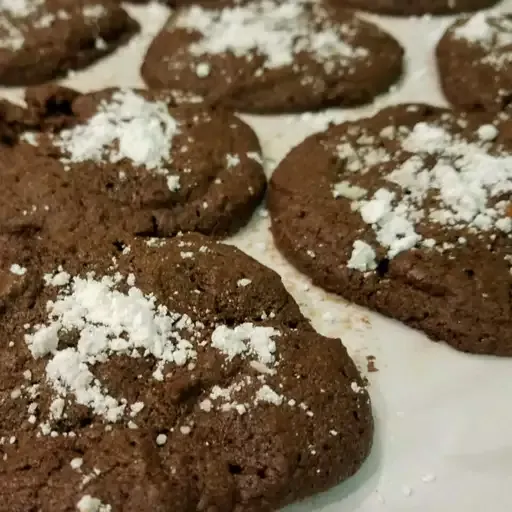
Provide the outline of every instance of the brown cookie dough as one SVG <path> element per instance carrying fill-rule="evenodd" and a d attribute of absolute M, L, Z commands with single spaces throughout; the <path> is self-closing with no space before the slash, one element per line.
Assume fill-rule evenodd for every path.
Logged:
<path fill-rule="evenodd" d="M 431 14 L 435 15 L 452 14 L 470 12 L 488 8 L 496 4 L 499 0 L 328 0 L 335 5 L 341 5 L 373 12 L 398 16 L 418 16 Z"/>
<path fill-rule="evenodd" d="M 78 512 L 187 512 L 191 511 L 254 512 L 270 511 L 330 487 L 354 474 L 370 450 L 373 428 L 369 398 L 357 370 L 340 341 L 319 336 L 301 314 L 296 303 L 285 290 L 278 275 L 232 247 L 217 243 L 197 234 L 166 240 L 119 239 L 116 245 L 95 246 L 93 232 L 88 239 L 93 243 L 75 254 L 39 243 L 1 234 L 0 238 L 0 511 Z"/>
<path fill-rule="evenodd" d="M 172 236 L 179 232 L 195 231 L 220 236 L 233 232 L 247 221 L 264 194 L 266 184 L 258 141 L 251 129 L 234 115 L 187 103 L 177 107 L 171 106 L 184 97 L 163 93 L 113 89 L 74 97 L 71 92 L 53 93 L 51 102 L 31 91 L 28 101 L 31 117 L 39 117 L 48 129 L 43 132 L 24 132 L 17 144 L 1 147 L 0 172 L 2 176 L 3 189 L 0 204 L 0 232 L 35 231 L 52 238 L 77 229 L 85 222 L 92 228 L 101 224 L 114 230 L 125 229 L 134 234 L 153 236 Z"/>
<path fill-rule="evenodd" d="M 377 95 L 387 90 L 401 75 L 403 50 L 392 37 L 374 25 L 359 18 L 351 11 L 331 7 L 324 2 L 309 3 L 291 1 L 257 0 L 243 5 L 221 8 L 193 6 L 178 9 L 170 18 L 167 24 L 150 46 L 141 70 L 143 78 L 150 87 L 176 87 L 214 98 L 224 105 L 240 111 L 271 112 L 311 110 L 331 106 L 348 106 L 369 102 Z"/>
<path fill-rule="evenodd" d="M 131 19 L 115 0 L 76 0 L 71 2 L 67 0 L 4 0 L 0 8 L 0 84 L 12 86 L 38 84 L 65 74 L 70 70 L 83 68 L 116 49 L 120 45 L 126 42 L 139 28 L 137 22 Z"/>
<path fill-rule="evenodd" d="M 383 110 L 374 117 L 332 127 L 307 139 L 288 154 L 272 176 L 268 200 L 274 238 L 279 248 L 292 263 L 322 287 L 424 331 L 435 340 L 443 340 L 459 350 L 508 356 L 512 356 L 512 200 L 512 124 L 507 118 L 491 124 L 483 117 L 458 115 L 448 110 L 422 105 L 402 105 Z"/>
<path fill-rule="evenodd" d="M 509 108 L 512 98 L 512 14 L 491 14 L 482 12 L 469 17 L 461 17 L 449 27 L 437 45 L 436 53 L 441 86 L 448 100 L 456 107 L 469 111 L 484 111 L 499 112 Z"/>

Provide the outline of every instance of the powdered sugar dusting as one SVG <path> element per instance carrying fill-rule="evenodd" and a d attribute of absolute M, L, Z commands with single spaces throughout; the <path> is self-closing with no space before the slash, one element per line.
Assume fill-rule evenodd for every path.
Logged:
<path fill-rule="evenodd" d="M 337 145 L 335 149 L 337 157 L 344 162 L 347 170 L 351 172 L 365 172 L 368 167 L 381 163 L 389 161 L 390 157 L 388 153 L 382 148 L 375 147 L 374 138 L 360 137 L 357 141 L 357 148 L 352 143 L 345 141 Z M 333 193 L 334 197 L 346 197 L 349 195 L 357 194 L 361 198 L 364 194 L 364 189 L 357 187 L 353 187 L 347 190 L 348 182 L 345 180 L 333 186 Z"/>
<path fill-rule="evenodd" d="M 0 48 L 16 51 L 23 47 L 25 40 L 25 36 L 20 28 L 23 22 L 30 16 L 34 15 L 40 8 L 44 4 L 44 0 L 3 0 L 1 5 L 0 24 Z"/>
<path fill-rule="evenodd" d="M 126 405 L 107 393 L 91 372 L 91 367 L 114 354 L 132 354 L 134 350 L 142 350 L 144 354 L 153 356 L 157 362 L 156 371 L 160 371 L 167 362 L 182 366 L 197 356 L 191 342 L 180 334 L 186 329 L 189 333 L 189 338 L 193 338 L 195 329 L 189 317 L 170 312 L 165 306 L 157 305 L 155 296 L 147 296 L 138 288 L 131 286 L 126 294 L 115 289 L 120 280 L 107 276 L 97 278 L 90 273 L 86 278 L 74 277 L 69 283 L 61 285 L 56 301 L 48 303 L 48 321 L 46 325 L 37 326 L 32 334 L 26 334 L 26 342 L 34 358 L 49 356 L 46 371 L 47 379 L 63 402 L 71 393 L 77 403 L 91 408 L 93 412 L 111 422 L 119 421 L 126 411 Z M 78 340 L 76 346 L 59 348 L 60 335 L 78 330 Z M 47 281 L 51 287 L 54 281 Z"/>
<path fill-rule="evenodd" d="M 485 46 L 490 47 L 494 45 L 498 47 L 506 46 L 512 42 L 512 21 L 502 16 L 502 17 L 483 12 L 479 12 L 469 17 L 466 21 L 454 29 L 454 35 L 459 38 L 464 39 L 470 42 L 476 42 Z"/>
<path fill-rule="evenodd" d="M 237 357 L 248 360 L 247 374 L 224 388 L 214 384 L 209 393 L 199 401 L 199 409 L 207 413 L 213 410 L 224 412 L 234 411 L 239 415 L 245 414 L 249 409 L 262 403 L 280 406 L 286 399 L 265 379 L 277 377 L 278 365 L 276 339 L 282 334 L 277 329 L 247 322 L 233 327 L 218 324 L 210 334 L 210 344 L 205 338 L 205 325 L 182 314 L 174 313 L 157 302 L 154 294 L 145 294 L 136 286 L 137 278 L 132 272 L 125 276 L 118 272 L 101 276 L 91 271 L 84 276 L 71 275 L 60 265 L 53 273 L 43 274 L 45 287 L 56 289 L 56 298 L 47 302 L 47 323 L 34 325 L 26 324 L 25 341 L 34 359 L 46 358 L 45 375 L 53 394 L 46 417 L 38 424 L 41 435 L 60 436 L 57 424 L 67 416 L 68 407 L 74 403 L 85 406 L 108 423 L 125 422 L 129 429 L 138 429 L 135 418 L 146 406 L 141 400 L 130 403 L 124 398 L 114 397 L 93 372 L 94 367 L 122 354 L 133 358 L 150 357 L 155 360 L 153 378 L 157 381 L 165 380 L 166 365 L 171 364 L 194 371 L 198 347 L 212 347 L 225 358 L 227 364 Z M 28 409 L 30 424 L 36 423 L 37 403 L 32 403 Z M 166 437 L 162 433 L 155 439 L 158 446 L 165 444 Z M 236 397 L 241 393 L 245 395 L 242 401 Z M 95 503 L 87 498 L 84 503 Z M 79 468 L 77 460 L 72 465 Z"/>
<path fill-rule="evenodd" d="M 245 5 L 238 5 L 221 9 L 208 9 L 197 6 L 193 6 L 183 11 L 172 21 L 173 27 L 197 31 L 202 34 L 201 40 L 191 44 L 188 49 L 191 54 L 196 55 L 231 53 L 238 57 L 246 57 L 254 53 L 265 57 L 265 68 L 276 68 L 293 64 L 297 53 L 308 52 L 320 63 L 340 63 L 347 64 L 368 55 L 367 49 L 353 45 L 356 27 L 349 23 L 340 25 L 329 21 L 327 13 L 323 7 L 317 3 L 309 4 L 303 0 L 289 0 L 278 2 L 271 0 L 259 0 Z"/>
<path fill-rule="evenodd" d="M 477 45 L 483 48 L 488 52 L 486 56 L 482 58 L 482 62 L 490 64 L 499 68 L 503 65 L 512 62 L 512 52 L 509 47 L 512 43 L 512 18 L 508 15 L 499 15 L 482 12 L 478 12 L 453 29 L 453 35 L 458 39 L 462 39 L 471 44 Z"/>
<path fill-rule="evenodd" d="M 500 199 L 512 191 L 512 155 L 491 151 L 489 145 L 499 132 L 494 125 L 480 126 L 471 142 L 444 125 L 419 122 L 411 128 L 400 127 L 400 151 L 410 155 L 403 162 L 382 177 L 394 186 L 383 186 L 374 192 L 370 197 L 352 201 L 352 210 L 358 211 L 363 221 L 372 227 L 378 243 L 387 249 L 387 257 L 392 258 L 404 251 L 420 245 L 442 251 L 456 246 L 452 244 L 441 244 L 438 248 L 436 239 L 423 239 L 418 227 L 424 223 L 435 224 L 446 230 L 467 230 L 471 233 L 497 231 L 506 234 L 512 233 L 512 221 L 509 201 Z M 348 266 L 364 271 L 374 266 L 370 247 L 356 240 Z M 456 244 L 466 244 L 465 236 L 459 236 Z M 360 169 L 362 173 L 367 172 L 372 166 Z M 407 193 L 397 193 L 396 186 Z M 376 166 L 388 160 L 376 161 Z"/>
<path fill-rule="evenodd" d="M 47 29 L 51 27 L 56 20 L 67 20 L 71 18 L 70 12 L 65 9 L 53 10 L 49 9 L 46 0 L 2 0 L 0 7 L 0 48 L 16 51 L 20 50 L 25 44 L 25 34 L 28 30 Z M 83 7 L 82 13 L 86 21 L 95 22 L 107 13 L 105 7 L 100 4 L 92 4 Z"/>
<path fill-rule="evenodd" d="M 179 189 L 179 176 L 171 175 L 166 166 L 171 162 L 171 146 L 173 137 L 179 132 L 177 121 L 171 116 L 165 101 L 149 101 L 131 90 L 122 90 L 114 93 L 109 101 L 103 101 L 99 106 L 96 113 L 86 123 L 64 131 L 54 140 L 54 144 L 67 154 L 63 159 L 66 164 L 90 161 L 115 163 L 127 159 L 137 166 L 142 166 L 151 171 L 168 176 L 167 181 L 169 189 L 173 191 Z"/>

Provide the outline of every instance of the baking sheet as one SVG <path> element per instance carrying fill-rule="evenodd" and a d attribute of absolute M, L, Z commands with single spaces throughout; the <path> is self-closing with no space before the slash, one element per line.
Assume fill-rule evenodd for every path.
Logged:
<path fill-rule="evenodd" d="M 322 334 L 341 338 L 363 373 L 369 379 L 376 423 L 375 444 L 371 455 L 357 476 L 328 492 L 287 508 L 286 512 L 503 512 L 512 512 L 512 360 L 461 354 L 442 344 L 433 343 L 421 334 L 318 289 L 286 263 L 273 246 L 269 230 L 269 220 L 264 208 L 260 208 L 247 228 L 229 241 L 280 273 L 287 288 L 299 303 L 303 312 Z M 244 116 L 260 137 L 270 175 L 278 160 L 307 135 L 325 128 L 328 122 L 357 118 L 397 102 L 420 101 L 443 105 L 444 101 L 438 87 L 433 57 L 435 43 L 453 17 L 403 19 L 365 15 L 397 38 L 407 51 L 407 75 L 400 85 L 368 107 L 319 113 L 273 117 Z M 73 74 L 63 83 L 83 91 L 112 86 L 143 86 L 138 71 L 146 48 L 165 21 L 169 9 L 155 3 L 145 7 L 127 5 L 127 10 L 142 23 L 143 31 L 130 44 L 86 71 Z M 0 96 L 15 100 L 21 98 L 21 89 L 0 89 Z M 367 373 L 367 356 L 374 356 L 378 372 Z M 500 4 L 498 10 L 512 10 L 512 0 Z"/>

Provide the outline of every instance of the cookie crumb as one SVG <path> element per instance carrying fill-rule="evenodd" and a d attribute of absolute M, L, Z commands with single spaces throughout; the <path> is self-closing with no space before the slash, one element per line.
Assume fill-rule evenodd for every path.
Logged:
<path fill-rule="evenodd" d="M 367 362 L 367 371 L 370 373 L 378 372 L 379 371 L 375 364 L 376 357 L 372 355 L 368 355 L 370 356 L 366 356 Z"/>

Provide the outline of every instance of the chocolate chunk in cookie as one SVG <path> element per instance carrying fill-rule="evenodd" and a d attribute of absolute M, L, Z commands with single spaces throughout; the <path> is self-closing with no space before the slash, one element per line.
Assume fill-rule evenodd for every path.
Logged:
<path fill-rule="evenodd" d="M 335 5 L 341 5 L 373 12 L 398 16 L 419 16 L 431 14 L 436 15 L 453 14 L 470 12 L 488 8 L 496 4 L 499 0 L 328 0 Z"/>
<path fill-rule="evenodd" d="M 115 0 L 76 0 L 71 2 L 67 0 L 4 0 L 0 7 L 0 84 L 12 86 L 38 84 L 62 75 L 71 70 L 83 68 L 109 53 L 128 40 L 139 28 L 137 22 L 128 16 Z"/>
<path fill-rule="evenodd" d="M 354 474 L 370 450 L 373 428 L 369 398 L 357 370 L 340 341 L 323 337 L 314 331 L 280 281 L 280 277 L 236 249 L 195 234 L 170 240 L 123 240 L 122 251 L 111 245 L 98 250 L 89 247 L 78 254 L 56 251 L 34 239 L 29 249 L 21 239 L 3 235 L 0 247 L 0 459 L 0 509 L 48 512 L 90 511 L 187 512 L 194 510 L 233 512 L 270 511 L 330 487 Z"/>
<path fill-rule="evenodd" d="M 17 144 L 1 147 L 0 172 L 2 176 L 3 190 L 0 202 L 0 232 L 31 230 L 52 238 L 77 229 L 85 222 L 93 229 L 98 225 L 150 236 L 171 236 L 181 231 L 194 231 L 220 236 L 233 232 L 247 221 L 263 196 L 266 185 L 259 145 L 256 137 L 248 126 L 232 114 L 214 111 L 190 103 L 173 106 L 184 97 L 164 93 L 127 90 L 109 90 L 73 97 L 66 91 L 66 100 L 56 104 L 31 93 L 29 108 L 43 119 L 39 124 L 47 126 L 46 120 L 50 117 L 52 127 L 61 127 L 61 120 L 67 128 L 41 132 L 25 132 Z M 52 94 L 53 99 L 63 96 Z"/>
<path fill-rule="evenodd" d="M 271 112 L 310 110 L 330 106 L 347 106 L 369 102 L 378 94 L 384 92 L 399 78 L 402 68 L 402 49 L 392 37 L 374 25 L 359 18 L 353 12 L 330 6 L 325 2 L 258 0 L 225 8 L 191 6 L 178 9 L 150 46 L 141 70 L 143 78 L 150 87 L 176 87 L 212 97 L 226 106 L 240 111 Z"/>
<path fill-rule="evenodd" d="M 512 124 L 507 119 L 491 123 L 480 116 L 458 115 L 448 110 L 421 105 L 402 105 L 383 110 L 374 117 L 336 126 L 309 138 L 289 153 L 273 175 L 269 195 L 269 204 L 275 241 L 285 256 L 318 285 L 424 331 L 432 338 L 445 341 L 462 351 L 512 356 Z"/>
<path fill-rule="evenodd" d="M 440 80 L 444 92 L 448 100 L 456 107 L 470 111 L 484 111 L 499 112 L 508 108 L 512 100 L 512 14 L 499 14 L 479 13 L 469 17 L 462 17 L 450 26 L 439 42 L 436 51 Z"/>

